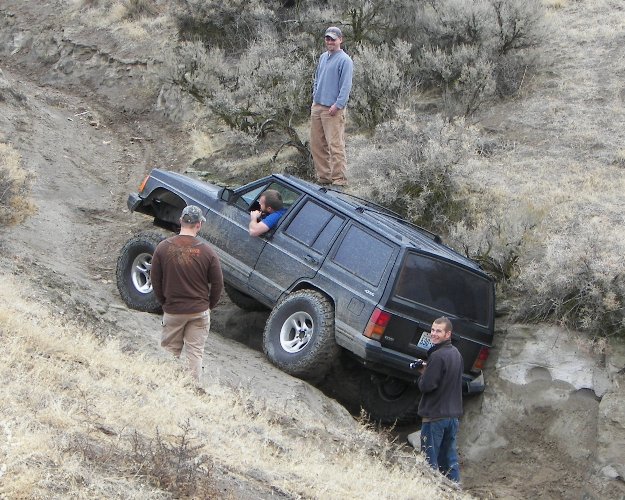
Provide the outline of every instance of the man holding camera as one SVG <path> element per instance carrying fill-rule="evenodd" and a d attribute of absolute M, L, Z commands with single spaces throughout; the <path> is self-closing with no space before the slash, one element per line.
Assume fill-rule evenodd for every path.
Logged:
<path fill-rule="evenodd" d="M 463 414 L 462 401 L 462 391 L 463 359 L 457 348 L 451 344 L 452 328 L 451 321 L 444 316 L 434 321 L 431 328 L 430 337 L 434 345 L 428 352 L 428 360 L 418 369 L 421 374 L 418 385 L 422 394 L 417 413 L 422 417 L 421 438 L 421 449 L 432 468 L 439 471 L 456 483 L 460 483 L 460 475 L 456 439 L 459 426 L 459 417 Z"/>

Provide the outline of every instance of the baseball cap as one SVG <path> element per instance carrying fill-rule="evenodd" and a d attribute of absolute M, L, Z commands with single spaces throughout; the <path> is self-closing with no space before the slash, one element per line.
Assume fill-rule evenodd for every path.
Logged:
<path fill-rule="evenodd" d="M 193 205 L 189 205 L 184 208 L 182 212 L 181 218 L 183 222 L 192 224 L 206 221 L 205 217 L 204 217 L 201 209 L 197 206 Z"/>
<path fill-rule="evenodd" d="M 338 38 L 343 38 L 343 36 L 341 30 L 337 27 L 328 27 L 326 31 L 324 36 L 329 36 L 335 40 Z"/>

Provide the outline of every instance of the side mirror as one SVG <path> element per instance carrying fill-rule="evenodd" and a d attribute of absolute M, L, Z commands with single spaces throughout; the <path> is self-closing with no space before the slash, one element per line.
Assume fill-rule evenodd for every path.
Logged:
<path fill-rule="evenodd" d="M 219 193 L 218 195 L 219 199 L 228 203 L 232 200 L 234 193 L 233 189 L 227 188 L 222 188 Z"/>

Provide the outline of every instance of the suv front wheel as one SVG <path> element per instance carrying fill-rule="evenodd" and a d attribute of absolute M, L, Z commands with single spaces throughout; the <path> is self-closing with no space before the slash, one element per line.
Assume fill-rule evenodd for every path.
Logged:
<path fill-rule="evenodd" d="M 122 249 L 118 258 L 116 272 L 117 286 L 123 301 L 132 309 L 153 313 L 161 313 L 161 307 L 153 291 L 150 274 L 152 257 L 157 245 L 165 238 L 160 234 L 146 231 L 128 240 Z"/>
<path fill-rule="evenodd" d="M 311 381 L 320 381 L 326 374 L 340 351 L 335 341 L 334 324 L 334 309 L 330 301 L 321 293 L 311 290 L 301 290 L 285 296 L 273 309 L 267 321 L 263 337 L 263 350 L 271 362 L 287 373 L 297 377 Z"/>

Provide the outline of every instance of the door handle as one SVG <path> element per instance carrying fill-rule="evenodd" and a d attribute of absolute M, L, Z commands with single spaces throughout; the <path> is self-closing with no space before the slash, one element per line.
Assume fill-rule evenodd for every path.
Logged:
<path fill-rule="evenodd" d="M 318 265 L 319 263 L 319 262 L 316 258 L 309 254 L 307 254 L 304 259 L 307 262 L 314 265 Z"/>

